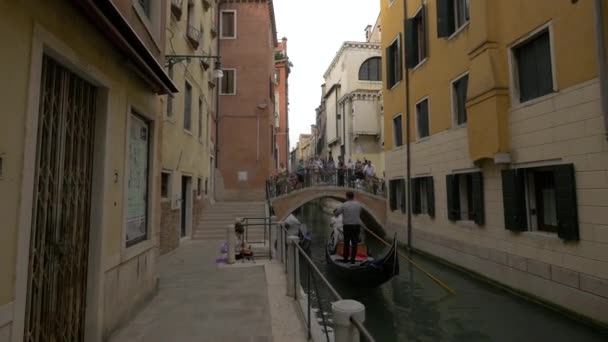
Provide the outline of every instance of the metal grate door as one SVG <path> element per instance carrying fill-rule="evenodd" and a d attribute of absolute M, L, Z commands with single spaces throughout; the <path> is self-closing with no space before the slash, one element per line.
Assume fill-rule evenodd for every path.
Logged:
<path fill-rule="evenodd" d="M 29 273 L 24 341 L 84 341 L 84 324 L 90 215 L 91 184 L 96 98 L 96 88 L 47 56 L 43 57 L 37 148 L 36 173 L 29 261 Z"/>

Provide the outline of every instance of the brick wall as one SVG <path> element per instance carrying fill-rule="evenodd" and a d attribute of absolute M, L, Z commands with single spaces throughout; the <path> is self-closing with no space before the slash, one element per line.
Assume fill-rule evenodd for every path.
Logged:
<path fill-rule="evenodd" d="M 180 220 L 180 209 L 171 210 L 171 202 L 161 202 L 161 209 L 160 242 L 160 254 L 163 255 L 175 249 L 179 246 L 180 234 L 180 230 L 179 226 Z"/>

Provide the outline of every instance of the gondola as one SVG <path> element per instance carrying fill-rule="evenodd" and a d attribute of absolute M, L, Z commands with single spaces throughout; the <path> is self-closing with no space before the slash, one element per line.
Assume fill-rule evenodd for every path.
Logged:
<path fill-rule="evenodd" d="M 370 254 L 366 245 L 361 243 L 358 246 L 356 262 L 354 264 L 343 262 L 342 250 L 345 244 L 341 241 L 338 246 L 334 246 L 333 241 L 333 231 L 328 240 L 326 248 L 326 257 L 330 273 L 352 284 L 357 284 L 357 286 L 374 287 L 379 286 L 399 274 L 399 262 L 397 252 L 397 241 L 395 237 L 391 248 L 381 257 L 376 259 Z"/>

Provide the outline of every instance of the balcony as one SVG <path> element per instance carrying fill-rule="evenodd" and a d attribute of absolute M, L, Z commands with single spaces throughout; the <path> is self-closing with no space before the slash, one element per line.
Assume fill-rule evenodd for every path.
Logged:
<path fill-rule="evenodd" d="M 183 0 L 171 0 L 171 11 L 173 15 L 174 15 L 176 19 L 180 19 L 182 14 L 183 2 Z"/>
<path fill-rule="evenodd" d="M 187 37 L 191 44 L 194 49 L 196 50 L 200 44 L 201 32 L 200 30 L 192 26 L 189 26 L 187 32 Z"/>
<path fill-rule="evenodd" d="M 202 0 L 202 4 L 205 11 L 208 11 L 211 6 L 211 1 L 209 0 Z"/>

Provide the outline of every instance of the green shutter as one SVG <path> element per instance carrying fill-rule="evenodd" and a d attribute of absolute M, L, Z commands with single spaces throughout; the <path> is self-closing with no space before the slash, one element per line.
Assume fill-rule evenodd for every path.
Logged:
<path fill-rule="evenodd" d="M 389 182 L 389 186 L 390 196 L 389 195 L 390 207 L 391 211 L 397 210 L 396 209 L 396 185 L 397 181 L 393 180 L 390 180 Z"/>
<path fill-rule="evenodd" d="M 434 186 L 433 177 L 431 176 L 426 178 L 427 184 L 427 196 L 428 204 L 427 202 L 428 208 L 428 213 L 433 219 L 435 216 L 435 205 L 434 190 Z"/>
<path fill-rule="evenodd" d="M 440 38 L 449 37 L 454 31 L 454 5 L 453 0 L 437 0 L 437 36 Z"/>
<path fill-rule="evenodd" d="M 416 29 L 415 18 L 410 18 L 405 21 L 405 50 L 406 68 L 413 68 L 418 64 L 418 60 L 417 47 L 418 46 Z"/>
<path fill-rule="evenodd" d="M 483 176 L 482 172 L 479 172 L 471 174 L 472 188 L 472 203 L 473 207 L 472 209 L 474 222 L 479 225 L 485 225 L 484 197 L 483 182 Z"/>
<path fill-rule="evenodd" d="M 514 169 L 502 170 L 503 202 L 505 226 L 506 229 L 514 231 L 526 231 L 528 227 L 526 210 L 525 189 L 525 178 L 523 170 Z"/>
<path fill-rule="evenodd" d="M 460 216 L 459 199 L 459 195 L 457 177 L 456 175 L 446 175 L 446 181 L 447 201 L 448 219 L 451 221 L 455 221 L 459 220 Z"/>
<path fill-rule="evenodd" d="M 421 208 L 420 187 L 420 179 L 418 178 L 412 178 L 411 181 L 410 192 L 411 190 L 412 208 L 412 212 L 415 216 L 421 213 Z"/>
<path fill-rule="evenodd" d="M 404 214 L 406 211 L 406 187 L 405 180 L 401 179 L 398 183 L 398 186 L 401 187 L 402 190 L 401 195 L 401 210 Z"/>
<path fill-rule="evenodd" d="M 579 240 L 579 233 L 577 207 L 575 175 L 574 164 L 567 164 L 565 165 L 559 165 L 555 167 L 556 204 L 558 227 L 558 236 L 563 239 L 568 240 Z"/>

